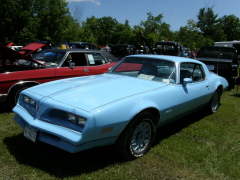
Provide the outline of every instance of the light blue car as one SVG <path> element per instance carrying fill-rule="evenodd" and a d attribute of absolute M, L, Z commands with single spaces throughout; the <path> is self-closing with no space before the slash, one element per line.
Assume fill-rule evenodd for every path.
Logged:
<path fill-rule="evenodd" d="M 13 110 L 15 114 L 14 120 L 24 129 L 24 136 L 34 142 L 40 141 L 73 153 L 96 147 L 110 145 L 114 144 L 118 153 L 123 157 L 128 160 L 134 159 L 142 156 L 152 147 L 156 132 L 156 128 L 180 118 L 199 109 L 204 108 L 211 113 L 217 112 L 219 106 L 221 94 L 228 88 L 227 80 L 211 72 L 206 65 L 196 60 L 181 57 L 158 55 L 132 55 L 126 57 L 117 64 L 106 74 L 65 79 L 50 82 L 29 88 L 21 92 L 17 104 Z"/>

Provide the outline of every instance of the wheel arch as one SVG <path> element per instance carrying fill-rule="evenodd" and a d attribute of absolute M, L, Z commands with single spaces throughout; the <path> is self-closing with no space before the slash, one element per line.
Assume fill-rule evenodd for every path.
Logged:
<path fill-rule="evenodd" d="M 15 90 L 25 86 L 26 87 L 30 87 L 41 84 L 39 82 L 31 81 L 21 81 L 11 86 L 8 91 L 8 97 L 9 95 L 10 94 Z"/>
<path fill-rule="evenodd" d="M 15 84 L 9 89 L 6 100 L 7 105 L 11 110 L 16 104 L 19 93 L 23 90 L 28 88 L 39 84 L 38 82 L 30 81 L 22 81 L 20 82 L 19 82 Z"/>
<path fill-rule="evenodd" d="M 155 121 L 155 125 L 157 126 L 159 122 L 160 117 L 160 113 L 159 110 L 153 107 L 149 107 L 149 108 L 144 109 L 140 111 L 136 114 L 134 116 L 130 121 L 136 116 L 140 113 L 147 111 L 151 113 L 151 115 L 152 113 L 155 118 L 154 121 Z"/>
<path fill-rule="evenodd" d="M 115 141 L 116 142 L 118 140 L 121 135 L 133 120 L 135 117 L 141 113 L 145 112 L 149 112 L 153 115 L 155 119 L 154 118 L 155 126 L 156 128 L 160 120 L 160 113 L 158 109 L 154 107 L 149 107 L 144 109 L 143 109 L 139 111 L 133 116 L 132 117 L 128 122 L 126 126 L 122 129 L 121 134 L 120 132 Z"/>
<path fill-rule="evenodd" d="M 221 96 L 223 92 L 223 85 L 220 85 L 215 89 L 219 91 L 220 95 Z"/>

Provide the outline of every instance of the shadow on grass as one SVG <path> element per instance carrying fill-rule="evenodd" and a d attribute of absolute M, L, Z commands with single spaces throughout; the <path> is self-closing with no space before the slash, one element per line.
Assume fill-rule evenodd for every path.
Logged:
<path fill-rule="evenodd" d="M 24 137 L 22 133 L 16 136 L 5 138 L 3 142 L 7 145 L 9 152 L 15 157 L 17 162 L 34 168 L 39 169 L 53 176 L 60 178 L 72 177 L 82 175 L 80 174 L 90 173 L 114 164 L 123 162 L 115 154 L 112 146 L 108 146 L 104 147 L 96 148 L 73 154 L 69 153 L 57 148 L 41 142 L 34 143 Z"/>
<path fill-rule="evenodd" d="M 238 93 L 234 94 L 231 95 L 229 96 L 240 97 L 240 93 Z"/>
<path fill-rule="evenodd" d="M 209 115 L 209 113 L 204 109 L 203 109 L 196 112 L 182 118 L 171 123 L 165 125 L 157 129 L 156 136 L 154 144 L 154 146 L 158 144 L 163 140 L 166 139 L 171 136 L 179 132 L 183 129 L 194 123 L 199 121 L 205 117 Z"/>
<path fill-rule="evenodd" d="M 96 148 L 73 154 L 66 152 L 62 150 L 46 144 L 40 142 L 34 143 L 24 137 L 22 133 L 20 135 L 5 138 L 3 142 L 5 143 L 8 148 L 9 152 L 14 156 L 19 163 L 38 169 L 40 169 L 53 176 L 60 178 L 72 177 L 81 175 L 82 174 L 91 173 L 98 170 L 114 164 L 119 164 L 125 162 L 118 157 L 115 153 L 113 146 L 108 146 L 104 147 Z M 188 126 L 193 123 L 202 119 L 207 114 L 200 111 L 186 117 L 172 123 L 164 126 L 158 129 L 156 138 L 155 145 L 167 138 L 175 134 Z"/>
<path fill-rule="evenodd" d="M 5 104 L 7 103 L 0 103 L 0 114 L 5 113 L 9 113 L 13 111 Z"/>

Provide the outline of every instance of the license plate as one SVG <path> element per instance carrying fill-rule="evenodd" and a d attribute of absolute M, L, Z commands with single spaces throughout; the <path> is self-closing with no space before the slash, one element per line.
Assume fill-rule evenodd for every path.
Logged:
<path fill-rule="evenodd" d="M 34 142 L 36 141 L 37 133 L 38 132 L 36 132 L 31 128 L 26 126 L 24 129 L 24 136 Z"/>

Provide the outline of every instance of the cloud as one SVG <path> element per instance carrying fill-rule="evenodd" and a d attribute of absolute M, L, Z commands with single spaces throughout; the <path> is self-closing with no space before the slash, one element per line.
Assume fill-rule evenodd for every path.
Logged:
<path fill-rule="evenodd" d="M 101 5 L 101 3 L 97 0 L 65 0 L 68 2 L 91 2 L 97 5 Z"/>

